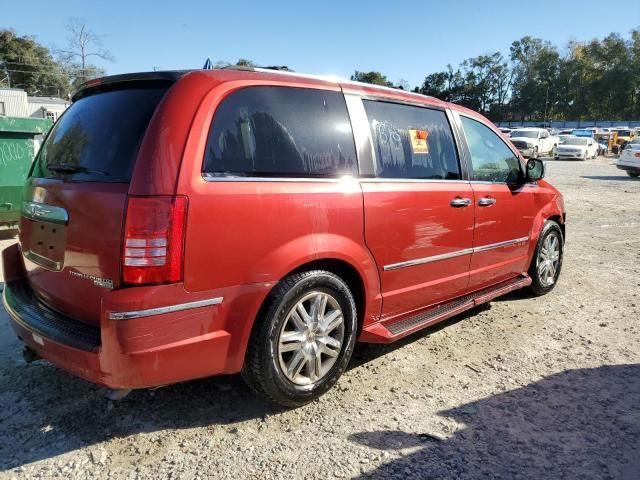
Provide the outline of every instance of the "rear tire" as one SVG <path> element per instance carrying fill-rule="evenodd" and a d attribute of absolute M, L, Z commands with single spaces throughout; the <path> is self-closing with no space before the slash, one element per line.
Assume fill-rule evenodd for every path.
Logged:
<path fill-rule="evenodd" d="M 627 171 L 627 174 L 632 177 L 636 178 L 640 177 L 640 172 Z"/>
<path fill-rule="evenodd" d="M 532 284 L 529 287 L 529 292 L 535 296 L 544 295 L 551 291 L 557 283 L 561 270 L 563 261 L 564 243 L 562 231 L 558 223 L 552 220 L 547 220 L 544 225 L 540 234 L 528 273 L 532 280 Z"/>
<path fill-rule="evenodd" d="M 280 282 L 275 288 L 263 309 L 263 313 L 256 321 L 248 346 L 242 374 L 249 387 L 260 396 L 285 407 L 297 407 L 308 403 L 319 397 L 332 387 L 346 369 L 354 349 L 357 329 L 357 317 L 355 300 L 346 283 L 339 277 L 327 271 L 315 270 L 290 275 Z"/>

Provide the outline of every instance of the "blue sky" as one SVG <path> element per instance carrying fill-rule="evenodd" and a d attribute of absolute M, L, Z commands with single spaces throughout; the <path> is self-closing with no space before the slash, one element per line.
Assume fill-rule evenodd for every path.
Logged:
<path fill-rule="evenodd" d="M 444 1 L 396 2 L 386 1 L 266 2 L 240 1 L 220 3 L 213 1 L 137 1 L 63 0 L 55 2 L 34 0 L 6 2 L 1 9 L 0 28 L 13 28 L 20 34 L 33 34 L 42 44 L 64 46 L 67 35 L 63 26 L 69 17 L 82 17 L 95 32 L 104 35 L 103 44 L 115 56 L 115 63 L 96 62 L 111 74 L 147 70 L 157 67 L 165 69 L 200 68 L 206 59 L 234 61 L 240 57 L 252 59 L 262 65 L 286 65 L 300 72 L 348 76 L 355 70 L 379 70 L 395 82 L 402 78 L 414 86 L 420 84 L 425 75 L 443 69 L 448 62 L 455 66 L 465 58 L 499 50 L 507 54 L 511 42 L 525 35 L 537 36 L 563 47 L 570 40 L 587 40 L 616 31 L 627 37 L 630 29 L 640 27 L 640 15 L 628 3 L 627 15 L 602 13 L 609 8 L 599 0 L 514 2 L 510 1 Z"/>

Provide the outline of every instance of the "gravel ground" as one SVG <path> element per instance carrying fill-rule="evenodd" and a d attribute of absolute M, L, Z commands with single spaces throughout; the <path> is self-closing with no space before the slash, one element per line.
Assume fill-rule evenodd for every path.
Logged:
<path fill-rule="evenodd" d="M 546 297 L 531 299 L 516 293 L 392 346 L 360 345 L 349 370 L 334 389 L 318 401 L 297 410 L 284 411 L 258 402 L 237 377 L 220 377 L 171 386 L 159 390 L 134 392 L 121 402 L 111 404 L 103 398 L 104 391 L 40 361 L 27 366 L 21 359 L 21 347 L 6 324 L 6 314 L 0 306 L 0 478 L 347 478 L 639 478 L 640 467 L 640 183 L 616 169 L 608 158 L 585 162 L 547 162 L 548 177 L 565 195 L 568 217 L 566 253 L 563 273 L 558 287 Z M 14 240 L 1 240 L 2 247 Z"/>

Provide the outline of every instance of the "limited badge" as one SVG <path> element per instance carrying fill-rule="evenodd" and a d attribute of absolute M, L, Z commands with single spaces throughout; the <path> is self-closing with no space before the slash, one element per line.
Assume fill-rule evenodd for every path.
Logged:
<path fill-rule="evenodd" d="M 424 130 L 409 129 L 409 134 L 411 142 L 412 152 L 415 154 L 429 154 L 429 149 L 427 140 L 428 138 L 428 131 Z"/>

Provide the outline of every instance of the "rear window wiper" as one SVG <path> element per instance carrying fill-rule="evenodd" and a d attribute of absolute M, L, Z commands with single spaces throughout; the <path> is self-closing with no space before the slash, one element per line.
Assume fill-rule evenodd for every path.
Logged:
<path fill-rule="evenodd" d="M 109 173 L 104 171 L 92 169 L 82 166 L 75 165 L 64 163 L 61 164 L 47 165 L 47 169 L 51 171 L 63 173 L 93 173 L 102 175 L 109 176 Z"/>

